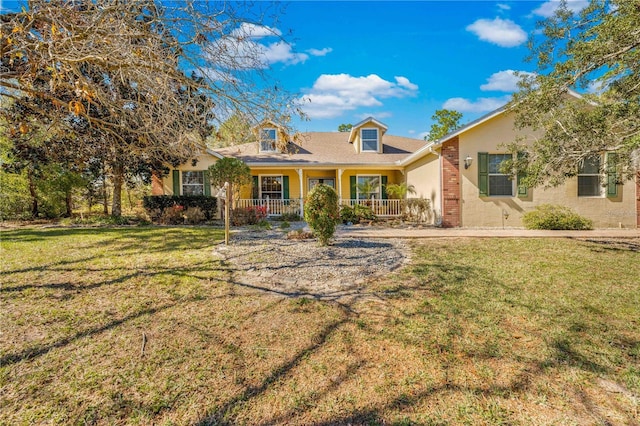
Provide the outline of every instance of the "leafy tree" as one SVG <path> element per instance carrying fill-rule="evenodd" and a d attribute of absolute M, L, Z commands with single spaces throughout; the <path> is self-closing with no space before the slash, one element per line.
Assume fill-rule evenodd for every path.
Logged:
<path fill-rule="evenodd" d="M 438 140 L 450 133 L 461 127 L 460 122 L 464 114 L 454 110 L 445 109 L 436 110 L 435 114 L 430 118 L 436 122 L 431 127 L 429 134 L 425 138 L 425 140 L 434 141 Z"/>
<path fill-rule="evenodd" d="M 338 125 L 338 131 L 341 132 L 350 132 L 353 126 L 352 124 L 343 124 L 345 123 Z"/>
<path fill-rule="evenodd" d="M 328 245 L 335 232 L 336 226 L 340 218 L 338 197 L 334 189 L 327 185 L 319 184 L 314 187 L 309 193 L 305 205 L 304 213 L 305 219 L 313 231 L 318 240 L 321 245 Z"/>
<path fill-rule="evenodd" d="M 211 184 L 219 188 L 223 187 L 227 181 L 230 186 L 231 199 L 225 201 L 232 205 L 233 199 L 239 198 L 241 186 L 251 183 L 251 172 L 249 166 L 239 159 L 231 157 L 226 157 L 219 160 L 209 168 L 209 176 Z"/>
<path fill-rule="evenodd" d="M 539 31 L 534 32 L 529 42 L 530 52 L 529 60 L 537 63 L 537 73 L 521 76 L 520 91 L 515 95 L 511 105 L 516 115 L 516 127 L 540 130 L 542 135 L 529 145 L 521 140 L 508 146 L 514 152 L 525 152 L 529 154 L 504 167 L 515 173 L 526 169 L 527 175 L 525 183 L 532 186 L 561 184 L 567 177 L 576 175 L 579 166 L 586 158 L 608 152 L 615 152 L 616 156 L 608 156 L 606 167 L 610 170 L 615 168 L 621 179 L 631 177 L 640 160 L 640 2 L 636 0 L 591 0 L 590 5 L 575 15 L 563 1 L 552 17 L 538 23 Z M 567 102 L 569 90 L 586 91 L 585 95 Z"/>
<path fill-rule="evenodd" d="M 219 129 L 209 138 L 210 143 L 212 147 L 225 147 L 250 142 L 255 140 L 252 130 L 252 127 L 248 118 L 236 113 L 221 124 Z"/>
<path fill-rule="evenodd" d="M 168 3 L 151 0 L 120 2 L 105 0 L 56 1 L 32 0 L 23 11 L 1 15 L 1 44 L 0 113 L 6 119 L 8 136 L 22 135 L 27 140 L 38 127 L 47 128 L 51 137 L 46 141 L 53 151 L 60 149 L 63 140 L 73 140 L 78 167 L 95 157 L 101 158 L 113 188 L 112 215 L 121 215 L 121 186 L 143 166 L 156 169 L 165 164 L 178 164 L 196 156 L 204 147 L 204 139 L 211 131 L 212 126 L 237 112 L 257 122 L 265 117 L 289 116 L 290 96 L 273 84 L 260 92 L 256 80 L 267 78 L 260 49 L 250 49 L 247 41 L 264 16 L 262 8 L 238 3 L 215 10 L 220 5 L 208 2 L 188 2 Z M 59 138 L 71 132 L 74 137 Z M 263 24 L 261 32 L 271 29 Z"/>

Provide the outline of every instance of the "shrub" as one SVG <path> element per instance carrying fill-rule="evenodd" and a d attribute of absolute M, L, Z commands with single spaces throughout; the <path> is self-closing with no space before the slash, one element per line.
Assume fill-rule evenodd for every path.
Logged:
<path fill-rule="evenodd" d="M 183 206 L 179 205 L 175 205 L 170 207 L 163 210 L 158 220 L 160 223 L 170 225 L 183 224 L 185 220 L 184 214 L 185 210 Z"/>
<path fill-rule="evenodd" d="M 191 207 L 186 209 L 184 213 L 184 219 L 187 224 L 197 224 L 201 223 L 205 221 L 206 217 L 203 211 L 198 207 Z"/>
<path fill-rule="evenodd" d="M 155 221 L 159 220 L 165 214 L 165 210 L 177 206 L 181 206 L 186 209 L 198 207 L 205 216 L 206 220 L 210 220 L 214 218 L 217 211 L 217 198 L 206 196 L 191 196 L 169 195 L 163 195 L 161 196 L 145 196 L 143 200 L 143 206 L 151 218 Z"/>
<path fill-rule="evenodd" d="M 335 232 L 337 222 L 340 219 L 338 201 L 338 197 L 335 191 L 327 185 L 321 184 L 314 187 L 308 195 L 305 207 L 305 219 L 318 239 L 321 245 L 327 245 Z"/>
<path fill-rule="evenodd" d="M 277 220 L 292 222 L 300 221 L 301 219 L 299 214 L 295 213 L 284 213 L 280 216 L 275 217 L 276 221 Z"/>
<path fill-rule="evenodd" d="M 284 222 L 283 220 L 279 227 L 282 229 L 286 229 L 290 228 L 290 224 L 289 222 L 285 220 Z"/>
<path fill-rule="evenodd" d="M 401 205 L 403 219 L 411 221 L 420 222 L 425 222 L 429 220 L 431 213 L 429 200 L 422 198 L 409 198 L 411 199 L 402 200 Z"/>
<path fill-rule="evenodd" d="M 374 221 L 378 219 L 377 218 L 370 206 L 357 204 L 353 206 L 342 206 L 340 210 L 340 218 L 343 223 L 348 223 L 357 224 L 364 220 Z"/>
<path fill-rule="evenodd" d="M 265 206 L 249 206 L 251 207 L 239 208 L 233 210 L 231 216 L 231 222 L 233 226 L 254 225 L 265 219 L 267 215 Z"/>
<path fill-rule="evenodd" d="M 556 205 L 545 204 L 536 207 L 535 210 L 525 213 L 523 217 L 523 223 L 527 229 L 562 230 L 588 230 L 593 229 L 593 222 L 590 220 L 579 215 L 567 207 Z"/>

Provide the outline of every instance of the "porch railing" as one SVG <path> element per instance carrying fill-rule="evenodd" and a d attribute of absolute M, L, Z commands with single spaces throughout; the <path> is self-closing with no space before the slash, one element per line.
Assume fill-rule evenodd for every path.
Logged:
<path fill-rule="evenodd" d="M 370 207 L 375 215 L 379 217 L 397 217 L 402 215 L 401 206 L 401 200 L 397 199 L 341 199 L 340 204 L 352 207 L 356 205 L 361 205 Z"/>
<path fill-rule="evenodd" d="M 303 199 L 290 199 L 286 200 L 280 199 L 270 199 L 238 199 L 234 200 L 234 208 L 265 207 L 268 216 L 279 216 L 283 214 L 294 214 L 303 215 Z M 395 199 L 372 199 L 368 200 L 346 199 L 340 199 L 340 205 L 353 207 L 355 205 L 365 205 L 371 208 L 374 214 L 379 217 L 396 217 L 401 216 L 401 200 Z"/>
<path fill-rule="evenodd" d="M 303 200 L 301 199 L 271 199 L 268 198 L 264 199 L 238 199 L 234 200 L 234 208 L 263 207 L 266 209 L 267 216 L 280 216 L 284 214 L 297 214 L 301 216 L 302 212 L 301 208 Z"/>

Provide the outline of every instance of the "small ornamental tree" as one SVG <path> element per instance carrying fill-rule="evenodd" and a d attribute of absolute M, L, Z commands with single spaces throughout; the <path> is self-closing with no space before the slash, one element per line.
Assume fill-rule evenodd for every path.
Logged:
<path fill-rule="evenodd" d="M 224 186 L 225 182 L 229 182 L 231 188 L 232 198 L 238 197 L 241 186 L 251 183 L 251 172 L 249 166 L 244 163 L 243 161 L 232 157 L 226 157 L 219 160 L 208 169 L 209 173 L 210 183 L 215 186 L 220 188 Z"/>
<path fill-rule="evenodd" d="M 305 205 L 304 217 L 322 246 L 327 245 L 334 234 L 337 223 L 340 217 L 339 212 L 338 197 L 335 191 L 331 187 L 321 184 L 314 187 L 308 195 Z"/>

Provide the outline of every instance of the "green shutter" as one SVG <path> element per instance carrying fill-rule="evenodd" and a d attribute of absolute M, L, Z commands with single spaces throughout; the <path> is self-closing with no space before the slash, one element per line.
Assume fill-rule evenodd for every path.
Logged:
<path fill-rule="evenodd" d="M 381 199 L 388 199 L 386 188 L 388 180 L 388 177 L 386 176 L 381 176 L 381 181 L 382 185 L 381 190 Z"/>
<path fill-rule="evenodd" d="M 259 177 L 257 176 L 252 176 L 252 198 L 254 199 L 258 199 L 259 197 Z"/>
<path fill-rule="evenodd" d="M 211 196 L 211 183 L 208 170 L 204 170 L 203 172 L 204 178 L 204 195 L 207 196 Z"/>
<path fill-rule="evenodd" d="M 352 199 L 352 200 L 357 198 L 356 179 L 357 179 L 356 176 L 350 176 L 350 199 Z"/>
<path fill-rule="evenodd" d="M 180 171 L 177 170 L 173 170 L 173 195 L 179 195 L 181 194 L 180 187 Z"/>
<path fill-rule="evenodd" d="M 618 194 L 618 185 L 619 177 L 617 171 L 617 154 L 613 153 L 607 153 L 606 156 L 607 178 L 607 197 L 616 197 Z"/>
<path fill-rule="evenodd" d="M 488 196 L 489 185 L 488 184 L 488 153 L 482 152 L 478 152 L 478 178 L 479 196 Z"/>
<path fill-rule="evenodd" d="M 286 200 L 290 199 L 289 182 L 289 176 L 283 176 L 283 198 Z"/>
<path fill-rule="evenodd" d="M 527 197 L 528 195 L 528 187 L 520 182 L 526 177 L 526 173 L 522 171 L 517 174 L 517 193 L 518 197 Z M 518 152 L 518 159 L 521 159 L 526 156 L 526 154 L 522 152 Z"/>

